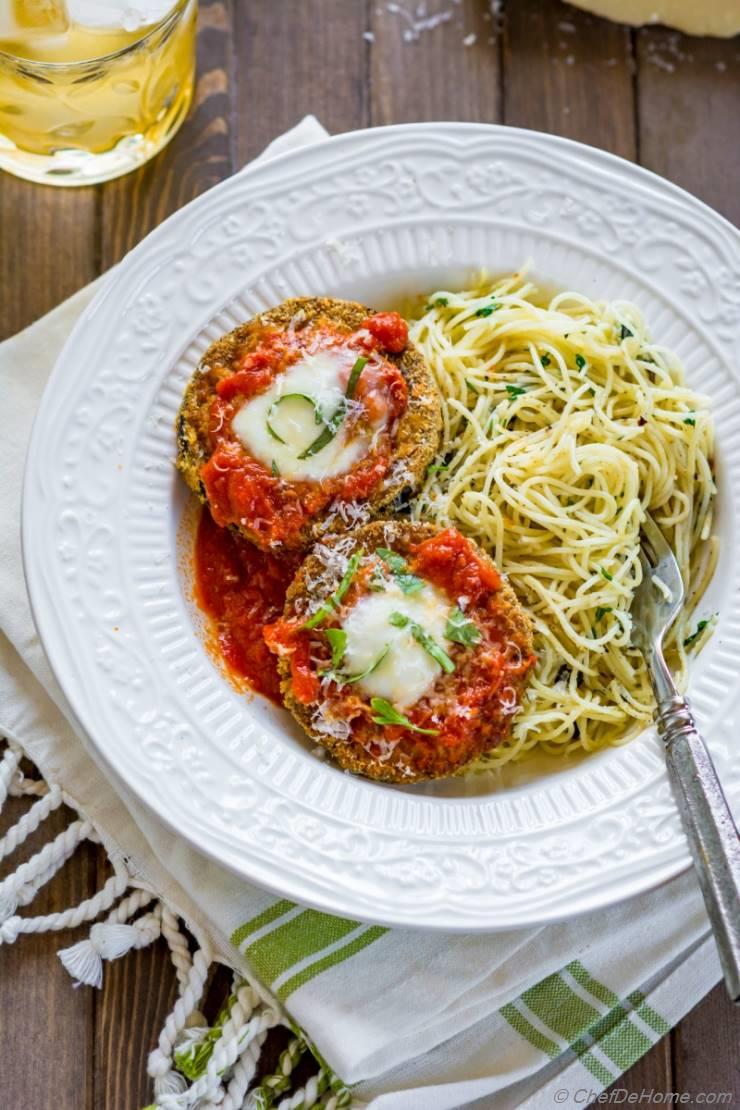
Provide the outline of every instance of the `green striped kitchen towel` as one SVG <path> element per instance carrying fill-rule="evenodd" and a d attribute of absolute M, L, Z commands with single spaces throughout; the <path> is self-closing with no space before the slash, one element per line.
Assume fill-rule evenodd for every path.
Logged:
<path fill-rule="evenodd" d="M 231 930 L 231 940 L 251 974 L 256 975 L 286 1006 L 296 1024 L 306 1030 L 322 1056 L 351 1088 L 356 1105 L 381 1110 L 451 1110 L 461 1107 L 588 1105 L 575 1092 L 598 1093 L 611 1084 L 677 1022 L 719 980 L 720 972 L 694 876 L 685 875 L 650 894 L 620 906 L 555 925 L 488 936 L 465 937 L 385 929 L 335 917 L 281 900 L 252 897 L 244 918 Z"/>
<path fill-rule="evenodd" d="M 22 465 L 35 408 L 57 352 L 92 294 L 88 288 L 0 348 L 5 420 L 0 443 L 4 481 L 0 489 L 0 732 L 12 742 L 0 755 L 0 807 L 10 788 L 40 797 L 31 819 L 17 825 L 11 837 L 19 841 L 64 799 L 81 815 L 50 847 L 50 854 L 20 865 L 0 885 L 0 945 L 14 942 L 21 934 L 109 917 L 62 957 L 77 980 L 100 985 L 102 962 L 164 935 L 172 949 L 180 981 L 180 995 L 148 1060 L 158 1108 L 168 1110 L 207 1107 L 296 1110 L 313 1105 L 391 1110 L 581 1106 L 619 1076 L 719 980 L 719 969 L 697 885 L 691 873 L 625 905 L 543 928 L 470 936 L 386 929 L 321 913 L 264 894 L 195 852 L 98 766 L 49 669 L 35 633 L 22 582 L 19 507 Z M 99 894 L 65 913 L 30 919 L 19 913 L 85 834 L 101 839 L 116 870 Z M 234 995 L 213 1028 L 207 1030 L 198 1008 L 212 959 L 229 964 L 237 973 Z M 268 1029 L 282 1019 L 300 1032 L 285 1051 L 276 1072 L 243 1100 Z M 289 1076 L 306 1038 L 326 1068 L 292 1095 Z M 282 139 L 281 147 L 320 140 L 325 132 L 311 117 Z M 50 787 L 24 780 L 18 764 L 22 752 L 32 759 Z M 201 948 L 193 955 L 178 930 L 175 914 L 187 923 Z M 0 854 L 13 848 L 6 836 Z"/>

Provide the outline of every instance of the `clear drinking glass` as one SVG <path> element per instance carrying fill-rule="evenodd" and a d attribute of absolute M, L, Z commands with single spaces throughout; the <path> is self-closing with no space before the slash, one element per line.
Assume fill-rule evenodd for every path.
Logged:
<path fill-rule="evenodd" d="M 197 0 L 0 0 L 0 169 L 37 182 L 67 186 L 97 183 L 130 171 L 156 154 L 176 132 L 190 107 L 194 81 Z"/>

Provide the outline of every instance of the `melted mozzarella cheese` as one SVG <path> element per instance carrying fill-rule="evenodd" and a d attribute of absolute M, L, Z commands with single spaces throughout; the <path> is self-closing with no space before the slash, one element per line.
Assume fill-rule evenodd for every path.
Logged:
<path fill-rule="evenodd" d="M 341 348 L 321 350 L 304 356 L 276 378 L 269 389 L 244 403 L 232 420 L 232 430 L 250 455 L 286 479 L 319 480 L 347 472 L 368 452 L 371 437 L 355 433 L 351 438 L 347 437 L 344 421 L 339 427 L 335 436 L 319 451 L 303 460 L 298 457 L 320 435 L 324 425 L 316 422 L 316 410 L 309 402 L 289 395 L 301 394 L 312 399 L 324 420 L 328 420 L 342 402 L 349 374 L 358 356 L 351 350 Z M 285 442 L 281 443 L 271 435 L 267 425 L 268 419 L 274 430 Z M 273 404 L 287 397 L 274 409 Z"/>
<path fill-rule="evenodd" d="M 384 698 L 400 709 L 410 707 L 430 690 L 441 671 L 441 667 L 414 638 L 409 628 L 399 628 L 388 622 L 392 613 L 400 612 L 422 627 L 447 652 L 451 646 L 444 634 L 451 607 L 441 592 L 427 583 L 417 594 L 405 595 L 395 583 L 390 583 L 386 590 L 363 596 L 350 611 L 343 623 L 347 638 L 342 669 L 345 673 L 358 674 L 368 670 L 388 646 L 389 650 L 382 663 L 357 685 L 366 696 Z"/>

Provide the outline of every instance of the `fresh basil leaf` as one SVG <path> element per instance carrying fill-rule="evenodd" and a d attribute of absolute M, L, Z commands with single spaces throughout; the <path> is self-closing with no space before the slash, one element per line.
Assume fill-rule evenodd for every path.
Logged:
<path fill-rule="evenodd" d="M 403 628 L 408 627 L 413 637 L 420 645 L 442 668 L 447 673 L 453 673 L 455 669 L 455 664 L 440 645 L 430 636 L 422 626 L 405 615 L 399 612 L 393 612 L 389 617 L 389 623 L 397 627 Z"/>
<path fill-rule="evenodd" d="M 346 570 L 336 590 L 328 600 L 320 606 L 313 616 L 302 625 L 302 629 L 313 629 L 322 623 L 338 608 L 341 601 L 348 590 L 362 557 L 362 552 L 356 552 L 349 560 Z"/>
<path fill-rule="evenodd" d="M 337 668 L 341 662 L 345 652 L 347 639 L 347 634 L 345 630 L 340 628 L 328 628 L 324 631 L 331 646 L 332 655 L 331 660 L 332 668 Z"/>
<path fill-rule="evenodd" d="M 387 587 L 389 582 L 378 566 L 373 571 L 369 583 L 369 588 L 375 592 L 383 592 Z"/>
<path fill-rule="evenodd" d="M 688 636 L 684 641 L 684 647 L 691 647 L 699 638 L 703 632 L 714 618 L 709 618 L 707 619 L 703 619 L 698 622 L 695 632 Z"/>
<path fill-rule="evenodd" d="M 346 684 L 351 684 L 359 682 L 375 671 L 380 665 L 386 657 L 389 651 L 389 645 L 386 645 L 378 657 L 365 671 L 355 675 L 344 675 L 340 676 L 341 680 Z"/>
<path fill-rule="evenodd" d="M 301 460 L 313 456 L 323 449 L 334 437 L 346 414 L 347 408 L 346 402 L 344 398 L 325 424 L 323 429 L 319 436 L 297 457 Z"/>
<path fill-rule="evenodd" d="M 361 373 L 368 361 L 367 357 L 361 356 L 358 357 L 351 370 L 347 385 L 345 392 L 345 396 L 350 399 L 354 396 L 357 384 Z"/>
<path fill-rule="evenodd" d="M 376 548 L 376 553 L 392 572 L 395 579 L 402 592 L 407 595 L 415 593 L 422 589 L 425 582 L 420 578 L 412 574 L 405 560 L 395 552 L 384 547 Z"/>
<path fill-rule="evenodd" d="M 375 697 L 371 699 L 372 718 L 373 722 L 380 725 L 397 725 L 422 734 L 431 735 L 437 735 L 439 730 L 433 729 L 425 729 L 415 725 L 404 715 L 399 712 L 392 704 L 385 699 Z"/>
<path fill-rule="evenodd" d="M 333 413 L 325 423 L 324 428 L 318 437 L 298 456 L 300 460 L 313 456 L 323 449 L 335 436 L 347 413 L 348 409 L 347 401 L 352 399 L 361 373 L 368 361 L 368 357 L 360 356 L 355 362 L 351 370 L 344 397 Z"/>
<path fill-rule="evenodd" d="M 448 640 L 459 643 L 465 646 L 473 646 L 479 643 L 482 638 L 482 634 L 474 622 L 468 619 L 460 608 L 456 606 L 451 612 L 448 618 L 445 629 L 445 635 Z"/>

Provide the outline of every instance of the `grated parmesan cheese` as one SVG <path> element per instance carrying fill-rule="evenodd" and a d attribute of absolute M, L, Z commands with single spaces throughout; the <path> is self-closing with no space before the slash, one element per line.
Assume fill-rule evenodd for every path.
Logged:
<path fill-rule="evenodd" d="M 338 740 L 345 740 L 349 738 L 352 729 L 349 722 L 335 718 L 330 714 L 331 703 L 324 701 L 317 707 L 312 716 L 312 725 L 315 731 L 321 734 L 326 735 Z"/>

